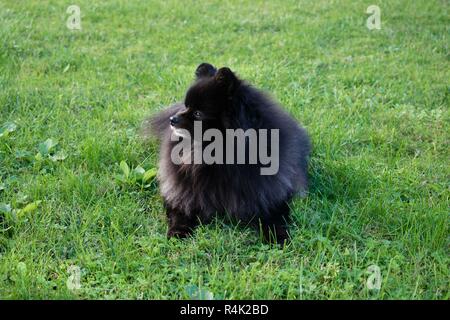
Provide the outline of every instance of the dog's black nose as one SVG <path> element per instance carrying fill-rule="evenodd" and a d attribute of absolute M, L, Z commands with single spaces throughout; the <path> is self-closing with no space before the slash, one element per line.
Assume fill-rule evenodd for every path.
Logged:
<path fill-rule="evenodd" d="M 179 122 L 179 118 L 176 116 L 172 116 L 168 119 L 170 119 L 170 123 L 173 127 L 175 125 Z"/>

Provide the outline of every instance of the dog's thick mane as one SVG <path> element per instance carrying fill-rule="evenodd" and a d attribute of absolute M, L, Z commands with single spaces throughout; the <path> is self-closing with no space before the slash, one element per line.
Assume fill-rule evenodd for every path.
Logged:
<path fill-rule="evenodd" d="M 269 211 L 289 199 L 295 194 L 307 191 L 307 159 L 310 148 L 310 142 L 305 130 L 298 125 L 295 120 L 279 107 L 275 102 L 260 91 L 241 80 L 232 98 L 232 108 L 225 114 L 223 120 L 228 128 L 235 129 L 279 129 L 279 172 L 272 176 L 266 176 L 260 175 L 259 166 L 243 165 L 194 164 L 190 165 L 175 165 L 171 160 L 171 150 L 175 143 L 170 140 L 171 131 L 168 118 L 185 108 L 183 103 L 176 104 L 158 114 L 150 119 L 147 126 L 150 130 L 161 142 L 161 149 L 159 169 L 159 178 L 162 195 L 172 207 L 180 208 L 186 212 L 194 214 L 202 214 L 205 220 L 209 219 L 216 213 L 228 213 L 231 217 L 249 222 L 255 217 L 264 217 L 268 215 Z"/>

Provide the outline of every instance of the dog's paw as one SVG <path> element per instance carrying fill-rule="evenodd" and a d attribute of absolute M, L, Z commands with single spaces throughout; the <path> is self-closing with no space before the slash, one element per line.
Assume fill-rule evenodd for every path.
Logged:
<path fill-rule="evenodd" d="M 283 233 L 281 230 L 279 235 L 278 233 L 276 236 L 276 240 L 277 244 L 282 246 L 290 243 L 290 236 L 286 229 Z"/>
<path fill-rule="evenodd" d="M 272 226 L 267 226 L 263 230 L 264 240 L 268 243 L 274 243 L 282 246 L 286 244 L 286 245 L 289 244 L 290 240 L 290 235 L 286 227 L 279 225 L 276 225 Z"/>
<path fill-rule="evenodd" d="M 181 239 L 189 237 L 191 235 L 191 231 L 189 230 L 184 229 L 170 228 L 167 233 L 167 237 L 168 239 L 173 238 Z"/>

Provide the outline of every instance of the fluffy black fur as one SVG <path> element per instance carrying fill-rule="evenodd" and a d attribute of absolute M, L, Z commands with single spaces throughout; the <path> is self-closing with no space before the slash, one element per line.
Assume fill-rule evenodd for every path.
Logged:
<path fill-rule="evenodd" d="M 307 163 L 310 150 L 310 142 L 306 131 L 273 101 L 260 91 L 241 80 L 228 68 L 215 69 L 211 64 L 203 63 L 196 70 L 196 80 L 187 93 L 183 103 L 176 104 L 153 117 L 149 123 L 151 132 L 161 141 L 160 161 L 158 177 L 167 212 L 169 226 L 168 237 L 187 237 L 199 223 L 208 223 L 217 214 L 224 214 L 236 220 L 250 224 L 261 230 L 267 240 L 275 239 L 279 243 L 283 243 L 289 236 L 286 225 L 289 215 L 288 203 L 295 194 L 307 192 Z M 203 130 L 215 128 L 223 132 L 228 128 L 235 129 L 279 129 L 279 172 L 274 175 L 260 175 L 260 164 L 253 165 L 247 164 L 210 164 L 175 165 L 170 158 L 172 148 L 177 142 L 171 142 L 171 124 L 175 127 L 187 129 L 192 132 L 194 120 L 202 121 Z"/>

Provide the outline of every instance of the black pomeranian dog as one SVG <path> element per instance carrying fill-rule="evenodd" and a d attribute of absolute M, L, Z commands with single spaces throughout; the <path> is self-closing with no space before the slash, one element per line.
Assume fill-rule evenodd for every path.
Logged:
<path fill-rule="evenodd" d="M 158 178 L 162 195 L 167 213 L 169 227 L 167 237 L 188 237 L 199 223 L 207 224 L 214 216 L 222 214 L 232 219 L 255 227 L 261 231 L 267 241 L 275 241 L 281 244 L 290 237 L 286 225 L 289 220 L 289 202 L 295 194 L 307 192 L 307 175 L 308 159 L 311 147 L 307 133 L 295 120 L 264 94 L 237 77 L 230 69 L 225 67 L 218 70 L 208 63 L 201 63 L 195 72 L 196 80 L 187 92 L 183 103 L 176 104 L 151 118 L 146 126 L 161 142 L 160 159 Z M 244 146 L 245 156 L 239 160 L 235 153 L 238 147 L 232 144 L 232 148 L 219 145 L 212 154 L 221 155 L 228 160 L 208 163 L 184 161 L 178 162 L 173 160 L 173 152 L 179 138 L 188 135 L 195 135 L 195 122 L 201 123 L 201 135 L 211 128 L 227 137 L 230 129 L 246 133 L 250 129 L 267 134 L 259 136 L 261 141 L 264 136 L 277 144 L 266 147 L 261 143 L 257 143 L 253 136 L 244 134 Z M 277 153 L 277 162 L 268 173 L 262 173 L 262 169 L 267 168 L 268 162 L 260 159 L 249 161 L 252 155 L 264 149 L 268 153 Z M 199 150 L 204 152 L 213 142 L 213 138 L 198 142 L 194 137 L 189 144 L 193 148 L 187 151 L 176 152 L 182 158 Z"/>

